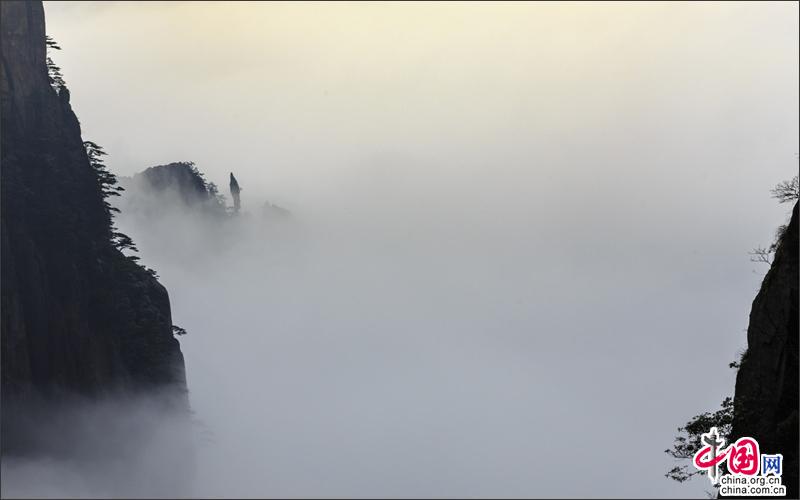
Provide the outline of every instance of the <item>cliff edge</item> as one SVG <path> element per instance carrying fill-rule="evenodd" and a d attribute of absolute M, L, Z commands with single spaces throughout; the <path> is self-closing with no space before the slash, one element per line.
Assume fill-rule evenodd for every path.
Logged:
<path fill-rule="evenodd" d="M 70 106 L 68 89 L 54 90 L 48 78 L 43 3 L 4 0 L 0 5 L 2 64 L 0 70 L 2 185 L 0 218 L 2 262 L 2 452 L 27 452 L 45 446 L 30 424 L 37 411 L 51 411 L 73 396 L 91 400 L 116 393 L 139 394 L 151 391 L 169 395 L 165 401 L 188 409 L 184 363 L 178 341 L 173 335 L 168 292 L 152 275 L 113 246 L 111 222 L 98 179 L 85 150 L 78 121 Z"/>
<path fill-rule="evenodd" d="M 764 279 L 759 292 L 753 302 L 747 334 L 748 348 L 742 359 L 736 380 L 732 436 L 752 436 L 758 440 L 762 453 L 783 454 L 783 482 L 787 487 L 787 497 L 798 498 L 798 406 L 798 280 L 798 206 L 795 204 L 790 222 L 781 236 L 771 267 Z"/>

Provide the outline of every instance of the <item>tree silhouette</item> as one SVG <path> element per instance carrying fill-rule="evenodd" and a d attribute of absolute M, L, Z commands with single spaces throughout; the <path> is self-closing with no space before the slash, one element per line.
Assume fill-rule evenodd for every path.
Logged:
<path fill-rule="evenodd" d="M 83 145 L 101 191 L 104 208 L 109 240 L 112 245 L 120 251 L 127 250 L 134 252 L 138 252 L 137 248 L 130 237 L 118 230 L 113 223 L 113 214 L 119 213 L 119 209 L 111 205 L 107 198 L 114 196 L 119 196 L 124 189 L 123 187 L 117 185 L 118 182 L 116 176 L 110 172 L 104 162 L 103 157 L 108 155 L 101 146 L 91 141 L 84 141 Z M 138 260 L 137 256 L 129 256 L 133 261 Z"/>
<path fill-rule="evenodd" d="M 726 443 L 730 442 L 733 419 L 733 401 L 731 397 L 727 397 L 722 401 L 720 409 L 712 413 L 708 412 L 697 415 L 683 426 L 678 428 L 679 434 L 675 439 L 673 447 L 664 451 L 668 454 L 679 461 L 692 460 L 696 452 L 702 448 L 701 435 L 713 427 L 717 428 L 720 436 L 724 439 Z M 706 472 L 684 464 L 675 466 L 666 473 L 665 477 L 681 482 L 685 482 L 694 476 Z M 739 366 L 734 361 L 731 366 Z M 726 468 L 723 463 L 721 469 Z"/>
<path fill-rule="evenodd" d="M 776 185 L 770 192 L 773 198 L 778 200 L 778 203 L 784 203 L 797 201 L 800 197 L 800 187 L 798 184 L 798 176 L 795 176 L 791 179 L 783 181 Z M 777 249 L 778 244 L 787 228 L 788 224 L 783 224 L 776 229 L 774 241 L 767 247 L 756 247 L 750 253 L 751 261 L 761 263 L 771 264 L 773 255 Z"/>
<path fill-rule="evenodd" d="M 60 68 L 54 62 L 48 53 L 46 61 L 48 72 L 48 76 L 51 87 L 58 93 L 67 88 Z M 48 35 L 46 37 L 46 46 L 49 53 L 49 49 L 60 50 L 62 49 L 53 38 Z"/>
<path fill-rule="evenodd" d="M 57 50 L 61 50 L 61 48 L 57 43 L 51 36 L 47 35 L 46 36 L 46 45 L 48 49 L 53 48 L 51 49 Z"/>
<path fill-rule="evenodd" d="M 775 188 L 771 190 L 772 197 L 778 200 L 779 203 L 783 203 L 797 201 L 800 197 L 800 188 L 798 180 L 798 176 L 794 176 L 792 179 L 781 182 Z"/>

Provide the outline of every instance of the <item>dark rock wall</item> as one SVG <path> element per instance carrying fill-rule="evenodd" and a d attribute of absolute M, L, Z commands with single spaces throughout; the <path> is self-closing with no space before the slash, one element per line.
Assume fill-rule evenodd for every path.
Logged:
<path fill-rule="evenodd" d="M 1 149 L 2 315 L 2 447 L 4 451 L 25 450 L 33 441 L 21 424 L 26 418 L 26 411 L 46 401 L 57 401 L 69 393 L 91 398 L 118 391 L 137 392 L 155 389 L 175 390 L 180 405 L 187 404 L 183 358 L 177 340 L 173 337 L 169 298 L 166 289 L 145 270 L 119 252 L 110 242 L 110 221 L 103 205 L 102 190 L 83 148 L 80 125 L 69 103 L 69 91 L 56 92 L 50 85 L 47 75 L 44 10 L 41 2 L 4 1 L 0 3 L 0 30 L 2 45 L 2 65 L 0 69 L 1 125 Z"/>
<path fill-rule="evenodd" d="M 781 238 L 772 264 L 752 305 L 747 335 L 748 349 L 742 360 L 736 382 L 732 436 L 753 436 L 759 441 L 762 453 L 782 453 L 784 457 L 784 482 L 787 486 L 788 498 L 797 498 L 800 493 L 798 489 L 798 283 L 798 207 L 796 203 L 789 225 Z"/>

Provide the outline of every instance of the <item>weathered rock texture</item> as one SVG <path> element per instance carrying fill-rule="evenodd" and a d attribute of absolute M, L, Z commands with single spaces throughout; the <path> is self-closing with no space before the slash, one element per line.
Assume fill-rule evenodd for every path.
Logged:
<path fill-rule="evenodd" d="M 734 418 L 732 432 L 733 437 L 752 436 L 758 440 L 762 453 L 781 453 L 784 457 L 784 482 L 787 486 L 789 498 L 797 498 L 800 493 L 798 489 L 798 283 L 798 206 L 795 205 L 790 223 L 781 238 L 772 264 L 752 305 L 747 335 L 748 349 L 742 360 L 737 377 L 734 404 Z"/>
<path fill-rule="evenodd" d="M 56 92 L 49 84 L 46 63 L 45 24 L 42 2 L 2 1 L 1 6 L 2 63 L 0 83 L 2 106 L 2 325 L 2 451 L 23 453 L 41 444 L 25 424 L 33 408 L 56 404 L 73 394 L 92 399 L 109 393 L 174 392 L 179 405 L 186 404 L 184 364 L 178 341 L 173 337 L 169 298 L 166 289 L 145 270 L 118 251 L 110 242 L 110 224 L 98 181 L 84 150 L 79 123 L 71 108 L 67 91 Z"/>

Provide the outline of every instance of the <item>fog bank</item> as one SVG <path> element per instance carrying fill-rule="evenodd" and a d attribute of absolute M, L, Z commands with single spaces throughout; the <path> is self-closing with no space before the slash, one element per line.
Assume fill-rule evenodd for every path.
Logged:
<path fill-rule="evenodd" d="M 678 427 L 694 414 L 711 409 L 732 392 L 735 373 L 726 368 L 744 346 L 748 311 L 766 268 L 749 261 L 747 251 L 770 242 L 786 211 L 768 198 L 771 186 L 797 172 L 798 131 L 797 4 L 319 4 L 47 3 L 48 30 L 65 49 L 57 55 L 87 138 L 106 146 L 112 170 L 125 176 L 168 161 L 191 160 L 223 189 L 232 170 L 242 186 L 243 215 L 222 224 L 173 208 L 148 221 L 123 213 L 117 225 L 137 242 L 143 263 L 157 271 L 170 294 L 174 322 L 189 331 L 181 341 L 195 416 L 196 475 L 188 482 L 193 495 L 263 497 L 565 497 L 698 497 L 708 486 L 701 480 L 682 486 L 662 476 L 674 463 L 665 453 Z M 265 220 L 261 208 L 266 199 L 291 210 L 291 218 Z M 61 491 L 87 492 L 67 481 Z"/>

